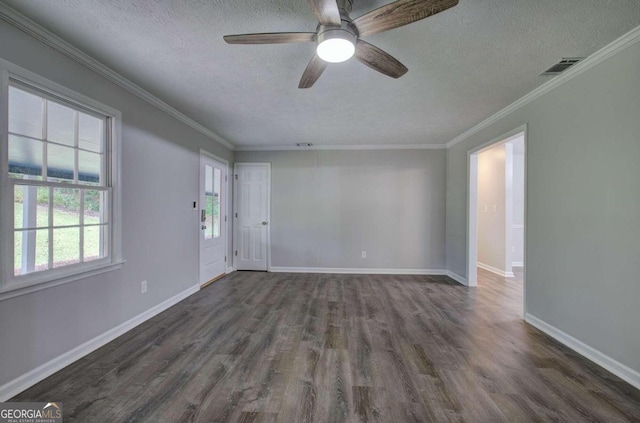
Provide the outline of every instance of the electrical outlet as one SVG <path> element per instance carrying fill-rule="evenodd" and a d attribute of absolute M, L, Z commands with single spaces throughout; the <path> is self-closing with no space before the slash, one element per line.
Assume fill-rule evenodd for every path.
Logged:
<path fill-rule="evenodd" d="M 361 255 L 362 257 L 362 259 L 366 259 L 367 254 L 366 251 L 362 251 Z"/>
<path fill-rule="evenodd" d="M 147 281 L 145 280 L 141 282 L 141 293 L 144 294 L 147 292 Z"/>

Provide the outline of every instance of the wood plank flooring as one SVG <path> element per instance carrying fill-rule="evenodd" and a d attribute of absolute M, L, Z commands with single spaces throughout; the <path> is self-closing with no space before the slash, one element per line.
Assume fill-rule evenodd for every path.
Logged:
<path fill-rule="evenodd" d="M 620 422 L 640 421 L 640 392 L 522 321 L 522 282 L 514 279 L 505 280 L 480 269 L 478 289 L 468 289 L 445 277 L 416 276 L 283 274 L 235 272 L 17 396 L 14 401 L 63 401 L 65 422 L 401 422 L 455 421 L 486 422 L 587 421 Z"/>

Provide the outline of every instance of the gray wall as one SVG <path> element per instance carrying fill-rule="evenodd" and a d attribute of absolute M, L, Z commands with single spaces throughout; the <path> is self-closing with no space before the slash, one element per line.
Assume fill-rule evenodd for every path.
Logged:
<path fill-rule="evenodd" d="M 272 266 L 297 267 L 422 269 L 445 269 L 445 202 L 446 150 L 398 150 L 394 151 L 296 151 L 274 152 L 236 152 L 236 162 L 272 162 L 271 232 Z M 362 250 L 367 251 L 367 259 L 360 258 Z"/>
<path fill-rule="evenodd" d="M 448 150 L 447 193 L 447 268 L 466 278 L 467 182 L 467 151 L 528 123 L 527 153 L 527 195 L 526 294 L 528 312 L 635 370 L 640 372 L 640 282 L 640 224 L 640 92 L 640 44 L 636 44 L 477 133 Z"/>
<path fill-rule="evenodd" d="M 511 266 L 507 269 L 505 265 L 506 249 L 506 176 L 505 164 L 506 156 L 505 144 L 502 143 L 478 154 L 478 208 L 477 212 L 478 222 L 478 262 L 495 268 L 505 272 L 511 272 Z"/>
<path fill-rule="evenodd" d="M 122 269 L 0 302 L 0 386 L 143 312 L 198 283 L 198 217 L 191 204 L 198 197 L 199 148 L 203 148 L 232 162 L 233 153 L 143 101 L 13 27 L 0 20 L 0 57 L 121 111 L 123 115 L 122 142 L 123 152 L 123 210 L 123 257 L 127 260 Z M 141 280 L 148 280 L 148 293 L 140 295 Z"/>

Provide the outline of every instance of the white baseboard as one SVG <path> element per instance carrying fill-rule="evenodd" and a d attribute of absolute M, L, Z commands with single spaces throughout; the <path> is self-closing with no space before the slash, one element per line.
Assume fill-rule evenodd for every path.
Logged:
<path fill-rule="evenodd" d="M 403 275 L 445 275 L 447 274 L 446 270 L 438 269 L 388 269 L 382 268 L 341 268 L 309 267 L 288 267 L 272 266 L 270 270 L 271 272 L 280 273 L 312 273 L 335 274 L 380 274 Z"/>
<path fill-rule="evenodd" d="M 125 322 L 55 358 L 40 366 L 1 386 L 0 387 L 0 402 L 6 401 L 11 398 L 74 362 L 85 356 L 167 309 L 198 291 L 199 285 L 190 288 L 174 296 Z"/>
<path fill-rule="evenodd" d="M 227 267 L 226 272 L 226 274 L 229 274 L 233 272 L 234 271 L 236 270 L 232 267 Z"/>
<path fill-rule="evenodd" d="M 468 283 L 467 279 L 462 277 L 459 275 L 451 271 L 446 271 L 446 275 L 454 280 L 459 283 L 465 286 L 469 286 Z"/>
<path fill-rule="evenodd" d="M 555 327 L 530 314 L 525 314 L 525 321 L 558 341 L 622 379 L 640 390 L 640 372 L 637 371 L 621 363 Z"/>
<path fill-rule="evenodd" d="M 512 267 L 524 267 L 524 262 L 512 262 Z"/>
<path fill-rule="evenodd" d="M 477 267 L 478 267 L 496 274 L 503 277 L 514 277 L 515 275 L 511 272 L 506 272 L 502 270 L 486 264 L 479 262 L 477 262 Z"/>

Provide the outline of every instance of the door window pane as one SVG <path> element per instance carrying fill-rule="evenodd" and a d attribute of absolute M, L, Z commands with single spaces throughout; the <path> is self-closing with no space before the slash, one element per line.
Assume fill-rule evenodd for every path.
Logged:
<path fill-rule="evenodd" d="M 213 208 L 213 168 L 209 165 L 205 165 L 205 221 L 202 223 L 206 226 L 204 231 L 205 239 L 211 239 L 213 236 L 213 224 L 212 220 Z"/>
<path fill-rule="evenodd" d="M 214 179 L 213 208 L 212 212 L 213 216 L 213 237 L 215 238 L 220 237 L 221 221 L 220 205 L 221 187 L 221 170 L 216 168 L 214 170 Z"/>
<path fill-rule="evenodd" d="M 45 100 L 35 95 L 13 87 L 9 87 L 9 132 L 36 138 L 42 139 L 43 105 Z"/>
<path fill-rule="evenodd" d="M 53 142 L 64 144 L 70 146 L 75 146 L 74 133 L 75 129 L 74 120 L 74 112 L 72 109 L 47 100 L 47 140 Z"/>
<path fill-rule="evenodd" d="M 80 248 L 79 227 L 75 227 L 73 228 L 69 228 L 53 229 L 53 266 L 54 268 L 68 265 L 80 262 Z"/>

